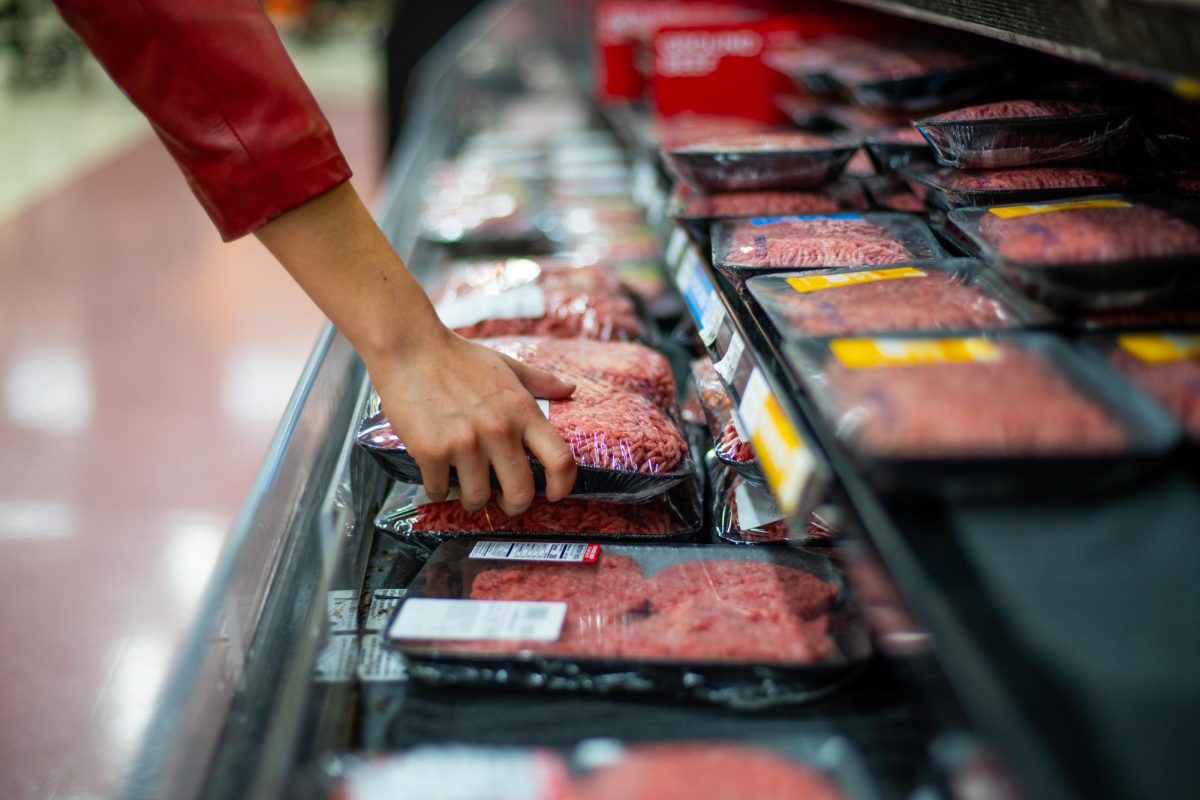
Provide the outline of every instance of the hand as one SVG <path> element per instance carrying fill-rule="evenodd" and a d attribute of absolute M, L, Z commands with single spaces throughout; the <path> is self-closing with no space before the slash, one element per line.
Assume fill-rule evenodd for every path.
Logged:
<path fill-rule="evenodd" d="M 547 498 L 554 502 L 567 495 L 575 482 L 576 466 L 570 449 L 537 406 L 533 397 L 555 400 L 569 398 L 575 387 L 544 371 L 530 367 L 442 328 L 438 334 L 426 334 L 420 347 L 393 363 L 367 364 L 391 425 L 421 468 L 426 494 L 435 502 L 447 498 L 450 467 L 456 468 L 462 505 L 469 511 L 480 511 L 492 497 L 490 470 L 494 469 L 502 490 L 496 499 L 504 513 L 514 517 L 527 509 L 536 495 L 526 449 L 545 467 Z"/>

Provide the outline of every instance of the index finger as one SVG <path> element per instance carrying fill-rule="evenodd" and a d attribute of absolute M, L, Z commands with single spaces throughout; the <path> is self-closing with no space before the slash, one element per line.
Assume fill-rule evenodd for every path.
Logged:
<path fill-rule="evenodd" d="M 523 437 L 525 446 L 543 466 L 546 478 L 545 496 L 552 502 L 557 501 L 569 494 L 575 484 L 577 469 L 574 456 L 570 448 L 553 426 L 545 418 L 537 418 L 530 421 L 524 430 Z"/>

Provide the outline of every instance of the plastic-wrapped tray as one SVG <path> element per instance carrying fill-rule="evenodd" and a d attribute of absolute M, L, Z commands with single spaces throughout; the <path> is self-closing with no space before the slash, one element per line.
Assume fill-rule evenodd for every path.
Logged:
<path fill-rule="evenodd" d="M 943 165 L 961 168 L 996 168 L 1094 160 L 1111 155 L 1123 146 L 1132 126 L 1133 112 L 1129 109 L 1066 101 L 1017 100 L 972 106 L 914 122 L 937 152 L 938 159 Z"/>
<path fill-rule="evenodd" d="M 777 216 L 795 214 L 830 213 L 852 209 L 862 209 L 866 202 L 858 182 L 842 179 L 819 190 L 807 191 L 757 191 L 724 193 L 708 195 L 697 192 L 682 184 L 677 184 L 672 193 L 668 207 L 668 215 L 687 229 L 693 240 L 703 244 L 708 243 L 710 226 L 714 220 L 744 217 Z"/>
<path fill-rule="evenodd" d="M 912 191 L 906 183 L 890 176 L 881 175 L 865 179 L 863 185 L 873 207 L 886 211 L 924 215 L 927 211 L 923 198 Z"/>
<path fill-rule="evenodd" d="M 967 259 L 950 259 L 911 266 L 834 270 L 756 277 L 747 282 L 748 291 L 765 312 L 778 332 L 785 337 L 847 336 L 897 332 L 931 332 L 993 330 L 1047 326 L 1054 322 L 1053 314 L 1019 294 L 981 262 Z"/>
<path fill-rule="evenodd" d="M 933 164 L 936 154 L 919 130 L 906 126 L 873 131 L 867 134 L 863 146 L 879 172 L 886 175 L 895 175 L 900 169 L 913 165 Z"/>
<path fill-rule="evenodd" d="M 858 104 L 872 109 L 900 112 L 921 112 L 976 98 L 996 83 L 997 63 L 984 63 L 960 50 L 918 43 L 879 48 L 867 58 L 842 62 L 831 71 L 830 76 L 835 84 Z"/>
<path fill-rule="evenodd" d="M 698 475 L 696 480 L 683 483 L 671 490 L 641 503 L 617 503 L 609 501 L 569 498 L 553 503 L 542 497 L 536 498 L 526 512 L 514 518 L 504 513 L 494 501 L 478 512 L 467 512 L 453 495 L 443 502 L 432 502 L 420 486 L 396 483 L 375 518 L 376 527 L 399 538 L 432 549 L 445 540 L 473 537 L 585 539 L 595 541 L 631 540 L 687 541 L 695 538 L 703 524 L 702 491 Z"/>
<path fill-rule="evenodd" d="M 610 270 L 601 266 L 576 266 L 565 260 L 549 259 L 512 258 L 503 260 L 485 259 L 454 264 L 443 278 L 434 296 L 439 316 L 448 327 L 469 338 L 520 335 L 542 335 L 626 341 L 644 338 L 646 331 L 632 297 Z"/>
<path fill-rule="evenodd" d="M 748 438 L 744 437 L 735 418 L 733 402 L 723 381 L 708 357 L 703 357 L 691 362 L 691 377 L 698 394 L 708 428 L 713 440 L 713 452 L 720 462 L 753 484 L 761 487 L 766 485 L 766 480 Z"/>
<path fill-rule="evenodd" d="M 578 469 L 572 496 L 633 502 L 657 495 L 688 479 L 695 472 L 688 445 L 678 423 L 677 395 L 670 366 L 662 355 L 639 344 L 538 337 L 517 337 L 479 341 L 517 360 L 552 371 L 577 385 L 570 400 L 547 402 L 542 410 L 573 451 Z M 393 479 L 412 484 L 423 484 L 420 468 L 381 410 L 379 398 L 373 393 L 356 435 L 356 442 L 370 453 Z M 538 491 L 544 490 L 544 471 L 539 461 L 530 459 Z M 455 485 L 456 475 L 451 469 L 451 485 Z"/>
<path fill-rule="evenodd" d="M 804 132 L 782 132 L 714 137 L 663 151 L 667 164 L 680 179 L 700 191 L 723 192 L 780 189 L 799 190 L 820 188 L 836 178 L 859 147 L 857 139 Z"/>
<path fill-rule="evenodd" d="M 767 490 L 746 481 L 743 477 L 719 462 L 710 463 L 709 473 L 713 488 L 713 502 L 712 515 L 714 532 L 720 540 L 733 544 L 782 544 L 819 545 L 828 544 L 837 534 L 833 527 L 817 513 L 811 514 L 803 534 L 798 535 L 791 532 L 786 519 Z"/>
<path fill-rule="evenodd" d="M 795 341 L 784 345 L 789 358 L 826 419 L 871 480 L 885 490 L 901 489 L 916 493 L 990 495 L 1015 492 L 1038 494 L 1095 493 L 1137 476 L 1161 461 L 1178 442 L 1179 428 L 1154 404 L 1134 391 L 1103 360 L 1080 355 L 1063 342 L 1047 334 L 995 334 L 958 338 L 916 336 Z"/>
<path fill-rule="evenodd" d="M 713 263 L 739 291 L 744 291 L 744 283 L 750 276 L 819 268 L 891 265 L 938 259 L 945 255 L 927 224 L 913 215 L 882 212 L 854 213 L 753 218 L 719 221 L 713 227 Z"/>
<path fill-rule="evenodd" d="M 1164 407 L 1182 426 L 1192 440 L 1200 442 L 1200 333 L 1196 330 L 1130 332 L 1114 336 L 1093 336 L 1086 341 L 1104 354 L 1116 368 Z"/>
<path fill-rule="evenodd" d="M 1064 165 L 1024 167 L 982 171 L 967 171 L 948 168 L 927 170 L 906 169 L 905 174 L 931 188 L 939 206 L 946 209 L 1021 203 L 1034 203 L 1069 197 L 1138 190 L 1146 181 L 1117 172 L 1089 167 Z"/>
<path fill-rule="evenodd" d="M 1113 195 L 1037 204 L 958 209 L 947 214 L 950 224 L 967 238 L 987 261 L 1032 290 L 1048 304 L 1089 308 L 1125 306 L 1168 297 L 1184 288 L 1200 285 L 1200 224 L 1200 203 L 1188 198 L 1160 196 L 1125 197 Z"/>
<path fill-rule="evenodd" d="M 412 678 L 438 684 L 507 684 L 542 690 L 652 692 L 747 708 L 809 701 L 842 685 L 869 656 L 872 650 L 857 607 L 832 559 L 789 548 L 734 548 L 699 545 L 578 545 L 569 562 L 555 553 L 539 561 L 494 560 L 490 555 L 509 553 L 507 546 L 460 540 L 441 544 L 415 579 L 389 625 L 389 641 L 403 652 Z"/>

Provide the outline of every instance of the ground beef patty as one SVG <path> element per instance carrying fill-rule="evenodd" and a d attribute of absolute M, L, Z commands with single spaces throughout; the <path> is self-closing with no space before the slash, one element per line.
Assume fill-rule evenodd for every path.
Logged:
<path fill-rule="evenodd" d="M 1011 314 L 1000 302 L 990 297 L 979 287 L 967 284 L 959 274 L 927 268 L 924 275 L 859 283 L 847 283 L 813 291 L 797 292 L 781 282 L 762 289 L 754 288 L 755 295 L 765 300 L 769 295 L 773 316 L 781 314 L 789 329 L 808 336 L 845 335 L 877 331 L 899 331 L 1008 328 L 1014 324 Z"/>
<path fill-rule="evenodd" d="M 544 292 L 546 315 L 537 318 L 487 319 L 466 327 L 455 328 L 456 332 L 468 338 L 522 335 L 540 335 L 560 337 L 585 337 L 603 340 L 630 340 L 641 338 L 645 332 L 632 299 L 613 274 L 603 267 L 580 267 L 559 264 L 534 262 L 527 259 L 516 259 L 507 261 L 479 263 L 461 267 L 453 274 L 438 296 L 438 302 L 467 300 L 504 290 L 519 275 L 528 278 L 515 285 L 539 284 Z"/>
<path fill-rule="evenodd" d="M 614 764 L 602 768 L 577 781 L 565 800 L 739 800 L 746 797 L 755 800 L 841 800 L 843 795 L 833 782 L 815 769 L 773 754 L 737 745 L 697 743 L 653 745 L 637 749 Z"/>
<path fill-rule="evenodd" d="M 1143 389 L 1150 394 L 1179 419 L 1191 436 L 1200 438 L 1200 357 L 1157 363 L 1149 363 L 1122 350 L 1115 350 L 1112 359 L 1114 364 Z"/>
<path fill-rule="evenodd" d="M 1087 264 L 1153 258 L 1200 255 L 1200 229 L 1159 209 L 1143 204 L 1135 204 L 1129 207 L 1074 208 L 1009 218 L 986 214 L 980 220 L 979 234 L 1001 258 L 1012 262 L 1053 266 Z"/>
<path fill-rule="evenodd" d="M 828 388 L 839 410 L 839 434 L 852 436 L 870 453 L 898 457 L 1001 456 L 1035 456 L 1101 454 L 1119 451 L 1126 439 L 1124 429 L 1104 409 L 1075 389 L 1066 379 L 1053 372 L 1043 359 L 1014 345 L 997 344 L 1003 357 L 998 361 L 850 369 L 831 358 L 825 369 Z"/>
<path fill-rule="evenodd" d="M 542 497 L 536 498 L 524 513 L 516 517 L 507 516 L 494 501 L 476 513 L 465 510 L 457 500 L 422 505 L 412 521 L 413 532 L 445 532 L 487 534 L 513 533 L 630 536 L 667 536 L 676 532 L 670 507 L 663 496 L 645 502 L 633 504 L 569 498 L 553 503 Z"/>
<path fill-rule="evenodd" d="M 879 225 L 859 219 L 841 219 L 836 218 L 779 222 L 769 225 L 757 226 L 750 222 L 736 223 L 721 261 L 736 267 L 754 268 L 867 266 L 897 263 L 916 259 L 914 254 L 890 231 Z"/>
<path fill-rule="evenodd" d="M 650 616 L 629 622 L 623 654 L 635 658 L 729 659 L 800 663 L 819 661 L 829 655 L 833 645 L 827 634 L 829 606 L 837 594 L 836 586 L 802 571 L 765 562 L 724 560 L 697 560 L 671 566 L 651 576 L 644 587 L 650 603 Z"/>

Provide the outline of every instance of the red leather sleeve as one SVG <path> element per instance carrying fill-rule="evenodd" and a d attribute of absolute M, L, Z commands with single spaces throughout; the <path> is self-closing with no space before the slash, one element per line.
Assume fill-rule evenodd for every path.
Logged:
<path fill-rule="evenodd" d="M 226 241 L 253 231 L 270 220 L 349 179 L 351 173 L 327 121 L 291 61 L 274 28 L 256 0 L 54 0 L 60 12 L 113 79 L 148 118 Z"/>

